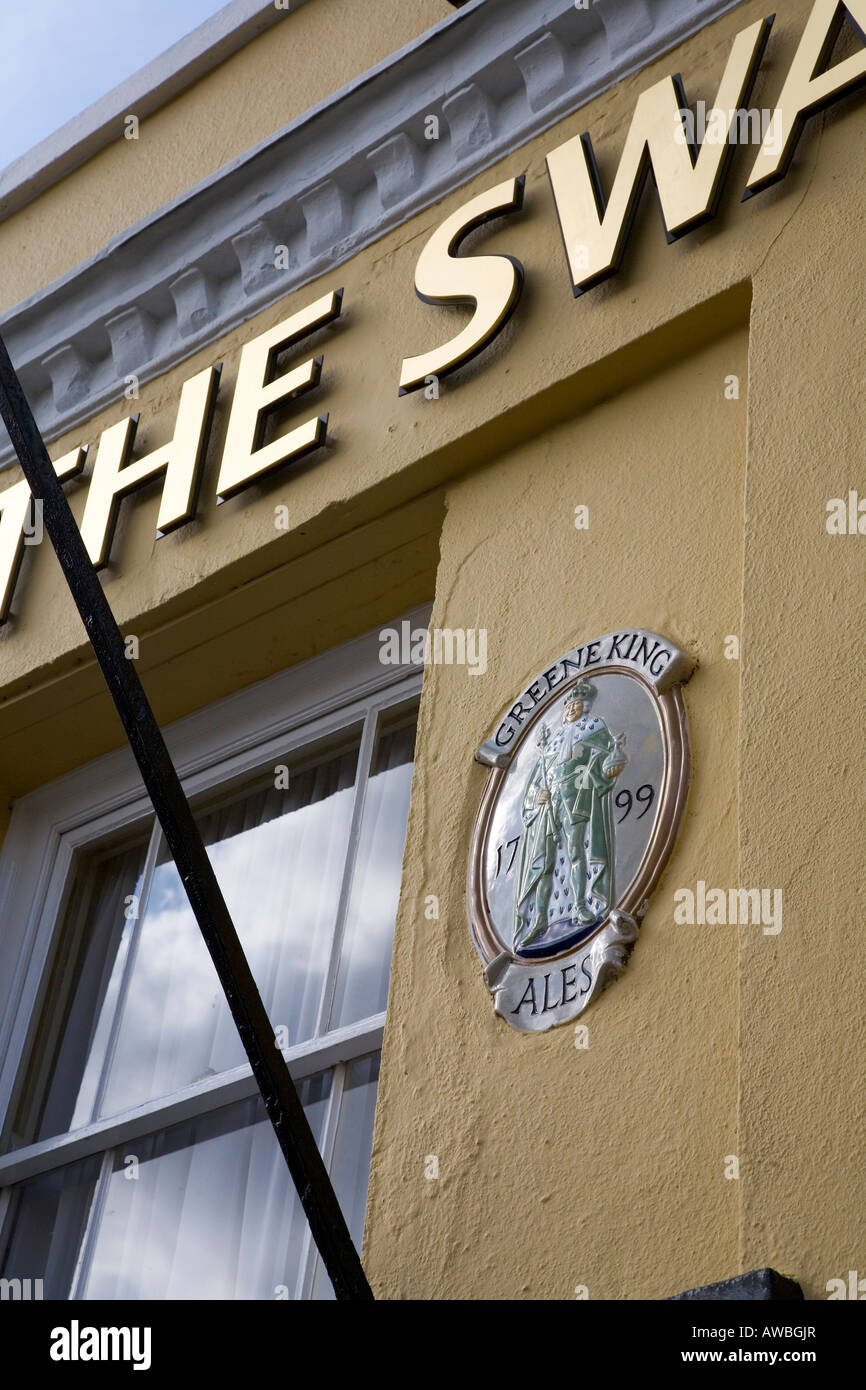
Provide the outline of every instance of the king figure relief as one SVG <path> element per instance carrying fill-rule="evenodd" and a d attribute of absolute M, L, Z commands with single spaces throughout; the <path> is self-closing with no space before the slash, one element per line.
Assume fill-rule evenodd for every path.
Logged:
<path fill-rule="evenodd" d="M 598 691 L 589 680 L 579 680 L 563 702 L 561 727 L 552 735 L 548 724 L 542 724 L 536 742 L 540 754 L 529 776 L 521 808 L 524 830 L 515 885 L 513 947 L 517 957 L 528 958 L 550 952 L 552 940 L 577 945 L 604 919 L 613 904 L 614 832 L 610 807 L 612 790 L 626 765 L 626 734 L 613 735 L 604 720 L 591 713 Z"/>

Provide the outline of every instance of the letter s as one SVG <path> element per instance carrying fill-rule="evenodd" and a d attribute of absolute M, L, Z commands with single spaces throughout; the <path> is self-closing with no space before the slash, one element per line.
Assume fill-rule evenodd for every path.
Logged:
<path fill-rule="evenodd" d="M 424 302 L 434 304 L 469 304 L 476 308 L 472 320 L 457 336 L 438 348 L 403 361 L 398 394 L 404 395 L 423 386 L 430 376 L 445 376 L 475 356 L 498 334 L 516 307 L 523 286 L 523 267 L 516 258 L 502 254 L 461 259 L 456 255 L 460 245 L 469 232 L 502 214 L 522 209 L 525 176 L 507 180 L 473 199 L 444 222 L 430 238 L 419 256 L 415 276 L 416 293 Z"/>

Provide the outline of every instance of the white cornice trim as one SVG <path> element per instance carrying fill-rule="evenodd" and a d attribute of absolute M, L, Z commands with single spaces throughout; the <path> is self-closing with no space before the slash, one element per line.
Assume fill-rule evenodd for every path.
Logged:
<path fill-rule="evenodd" d="M 291 10 L 276 7 L 273 0 L 234 0 L 151 62 L 27 152 L 0 171 L 0 219 L 11 215 L 123 135 L 124 118 L 131 113 L 143 120 L 276 23 L 299 9 L 308 0 L 291 0 Z"/>
<path fill-rule="evenodd" d="M 638 70 L 743 0 L 595 0 L 591 10 L 577 10 L 572 0 L 472 0 L 454 15 L 174 201 L 113 239 L 101 252 L 5 314 L 1 329 L 46 439 L 55 439 L 122 397 L 127 375 L 151 380 L 257 312 L 339 264 L 634 71 Z M 0 467 L 14 458 L 5 430 L 0 431 Z M 440 139 L 425 139 L 425 117 L 439 120 Z M 287 246 L 288 269 L 275 269 L 275 246 Z"/>

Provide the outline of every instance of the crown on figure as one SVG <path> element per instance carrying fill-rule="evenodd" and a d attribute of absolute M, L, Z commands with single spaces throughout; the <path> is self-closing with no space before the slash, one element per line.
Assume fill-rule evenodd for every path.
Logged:
<path fill-rule="evenodd" d="M 591 681 L 581 678 L 567 693 L 564 698 L 563 703 L 565 709 L 574 704 L 594 700 L 597 693 L 596 688 Z"/>

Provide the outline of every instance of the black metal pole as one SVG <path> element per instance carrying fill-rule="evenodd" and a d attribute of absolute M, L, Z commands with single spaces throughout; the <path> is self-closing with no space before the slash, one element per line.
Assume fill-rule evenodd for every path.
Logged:
<path fill-rule="evenodd" d="M 0 410 L 34 498 L 41 501 L 44 527 L 50 538 L 118 712 L 201 933 L 213 961 L 256 1080 L 317 1245 L 338 1299 L 370 1299 L 374 1298 L 284 1058 L 275 1043 L 275 1036 L 195 821 L 161 733 L 91 561 L 4 342 L 0 336 Z"/>

